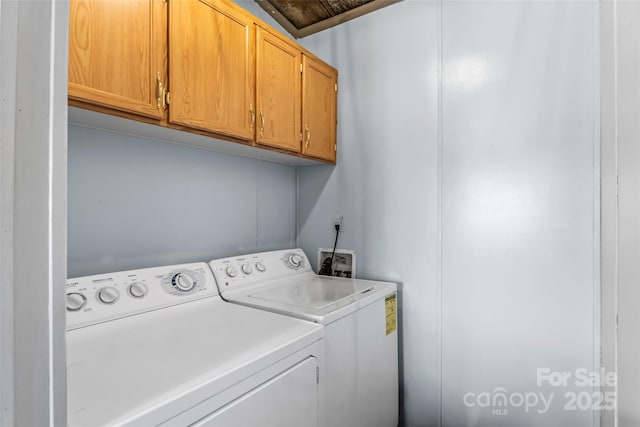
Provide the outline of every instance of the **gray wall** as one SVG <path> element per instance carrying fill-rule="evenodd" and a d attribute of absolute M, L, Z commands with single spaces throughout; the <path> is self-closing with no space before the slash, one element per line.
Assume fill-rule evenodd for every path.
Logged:
<path fill-rule="evenodd" d="M 191 147 L 74 126 L 69 126 L 68 241 L 68 277 L 183 262 L 202 261 L 229 255 L 290 247 L 295 244 L 296 171 L 293 167 Z"/>
<path fill-rule="evenodd" d="M 332 244 L 332 218 L 344 214 L 344 232 L 338 246 L 358 251 L 358 276 L 399 281 L 401 286 L 403 411 L 406 426 L 590 426 L 599 415 L 591 410 L 564 411 L 565 392 L 591 392 L 591 388 L 571 387 L 539 388 L 536 383 L 536 368 L 567 371 L 598 366 L 598 249 L 597 240 L 598 210 L 598 2 L 457 2 L 405 1 L 299 41 L 340 70 L 338 166 L 309 166 L 299 170 L 298 243 L 309 253 Z M 463 402 L 464 393 L 491 393 L 500 386 L 508 393 L 555 393 L 550 410 L 544 414 L 509 405 L 506 415 L 493 415 L 492 408 L 466 407 Z M 251 11 L 269 20 L 256 6 L 241 1 Z"/>

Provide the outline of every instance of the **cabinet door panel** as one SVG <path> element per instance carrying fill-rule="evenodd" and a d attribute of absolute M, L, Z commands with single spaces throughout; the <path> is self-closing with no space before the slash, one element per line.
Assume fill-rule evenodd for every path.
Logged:
<path fill-rule="evenodd" d="M 336 131 L 337 71 L 330 66 L 303 55 L 303 95 L 302 99 L 303 131 L 303 154 L 309 156 L 334 162 L 336 158 Z"/>
<path fill-rule="evenodd" d="M 155 118 L 161 118 L 165 112 L 158 103 L 157 76 L 163 81 L 166 75 L 166 35 L 167 29 L 166 6 L 161 0 L 71 0 L 70 5 L 69 59 L 69 98 L 98 105 Z"/>
<path fill-rule="evenodd" d="M 251 111 L 254 95 L 254 50 L 255 44 L 253 23 L 250 18 L 238 10 L 218 0 L 179 0 L 170 2 L 169 60 L 171 101 L 169 115 L 170 122 L 202 130 L 215 132 L 242 139 L 252 140 Z"/>
<path fill-rule="evenodd" d="M 257 26 L 257 84 L 256 88 L 258 113 L 256 136 L 257 143 L 293 151 L 300 152 L 301 89 L 301 54 L 300 50 L 273 34 Z"/>

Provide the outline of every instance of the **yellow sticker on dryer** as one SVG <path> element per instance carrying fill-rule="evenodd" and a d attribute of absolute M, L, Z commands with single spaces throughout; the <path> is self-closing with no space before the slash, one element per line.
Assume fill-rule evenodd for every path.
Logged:
<path fill-rule="evenodd" d="M 385 296 L 386 327 L 386 335 L 389 335 L 397 329 L 397 302 L 396 293 Z"/>

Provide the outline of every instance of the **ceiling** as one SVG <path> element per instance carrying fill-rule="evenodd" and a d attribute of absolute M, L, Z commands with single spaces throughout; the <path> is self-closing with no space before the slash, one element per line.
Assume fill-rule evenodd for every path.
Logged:
<path fill-rule="evenodd" d="M 402 0 L 254 0 L 281 25 L 296 38 L 300 38 L 340 24 L 391 4 Z"/>

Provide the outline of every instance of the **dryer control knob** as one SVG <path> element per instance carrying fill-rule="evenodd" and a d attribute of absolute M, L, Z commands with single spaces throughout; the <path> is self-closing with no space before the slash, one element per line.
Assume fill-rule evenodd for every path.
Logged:
<path fill-rule="evenodd" d="M 252 273 L 254 271 L 249 263 L 246 263 L 242 265 L 241 268 L 243 272 L 243 273 L 247 274 L 247 275 Z"/>
<path fill-rule="evenodd" d="M 227 276 L 232 278 L 236 276 L 237 276 L 238 272 L 236 267 L 234 266 L 228 266 L 225 270 Z"/>
<path fill-rule="evenodd" d="M 265 272 L 266 270 L 266 269 L 265 265 L 261 262 L 256 262 L 255 267 L 259 272 Z"/>
<path fill-rule="evenodd" d="M 128 290 L 130 295 L 135 298 L 141 298 L 145 296 L 147 294 L 148 290 L 147 286 L 144 283 L 140 282 L 135 282 L 130 285 L 129 286 Z"/>
<path fill-rule="evenodd" d="M 301 257 L 297 254 L 293 254 L 289 256 L 289 262 L 292 266 L 297 268 L 298 267 L 301 265 L 302 261 L 302 257 Z"/>
<path fill-rule="evenodd" d="M 194 289 L 197 283 L 194 277 L 188 272 L 182 272 L 174 275 L 172 279 L 172 285 L 179 290 L 184 292 L 188 292 Z"/>
<path fill-rule="evenodd" d="M 66 294 L 66 305 L 67 311 L 78 311 L 86 305 L 87 301 L 86 297 L 82 293 L 76 292 L 73 292 Z"/>
<path fill-rule="evenodd" d="M 120 296 L 119 292 L 116 288 L 112 287 L 104 287 L 99 289 L 97 293 L 97 297 L 99 301 L 105 304 L 114 304 L 118 300 Z"/>

